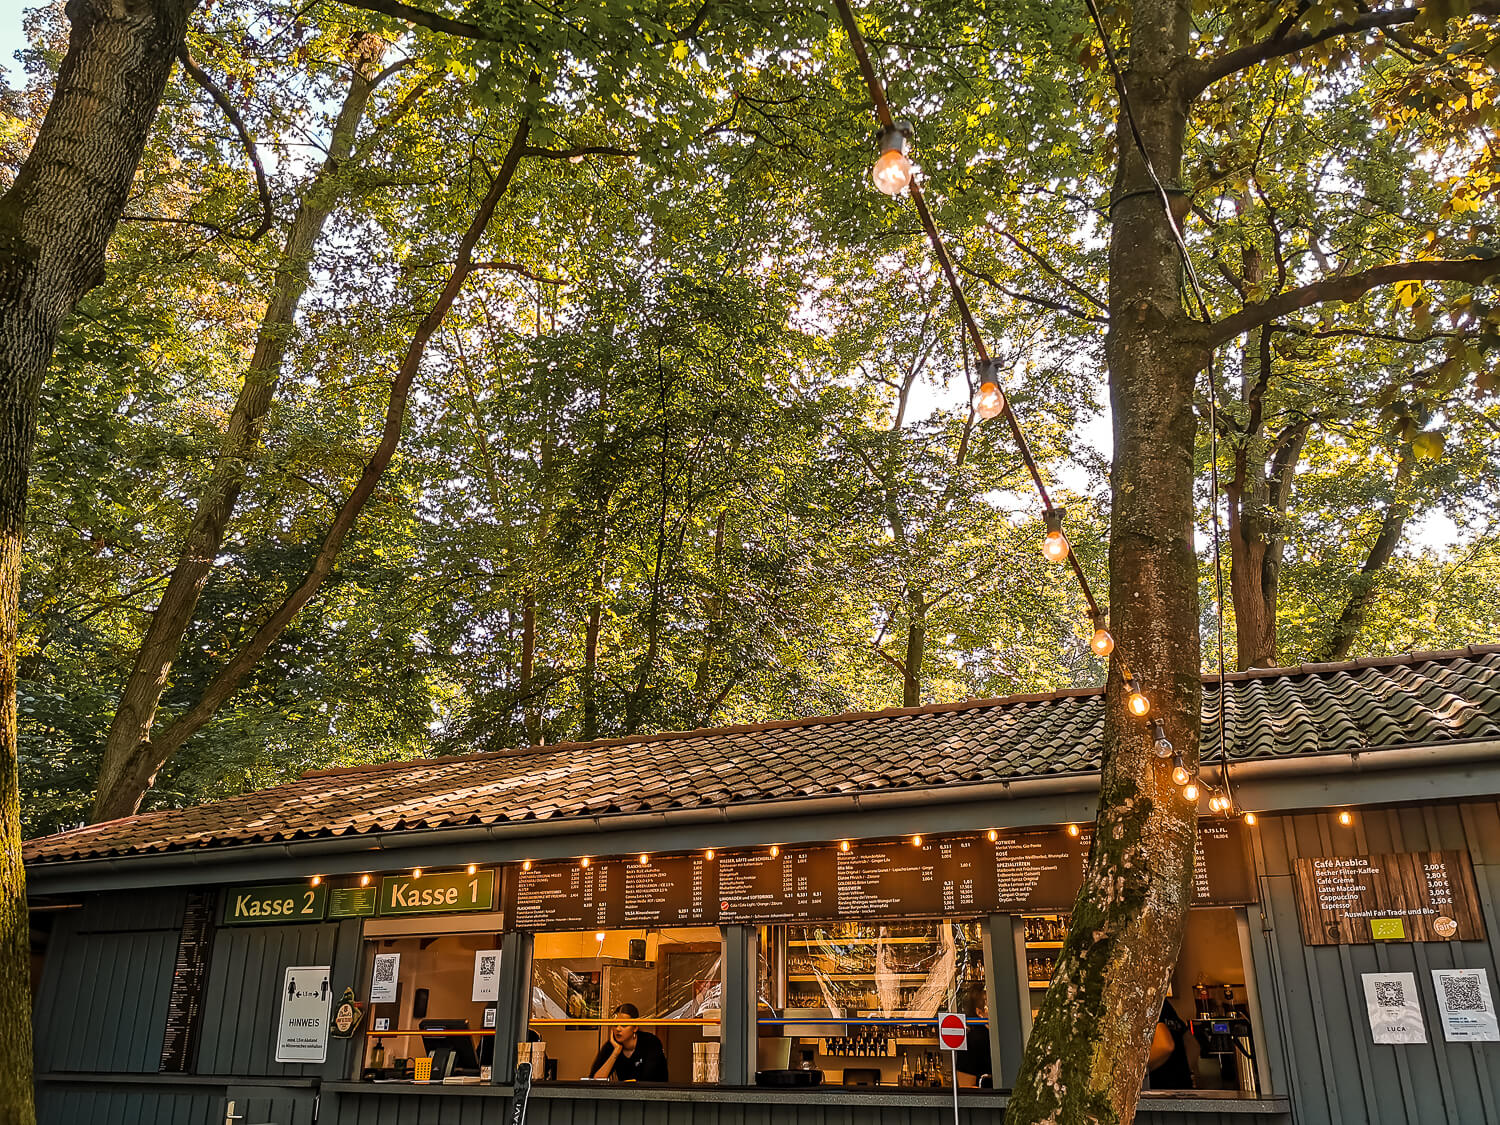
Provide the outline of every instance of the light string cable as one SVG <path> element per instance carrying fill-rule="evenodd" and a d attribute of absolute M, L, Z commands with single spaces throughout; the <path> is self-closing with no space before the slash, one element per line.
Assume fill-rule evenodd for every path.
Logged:
<path fill-rule="evenodd" d="M 1217 641 L 1217 731 L 1219 744 L 1221 781 L 1225 794 L 1224 813 L 1232 812 L 1235 808 L 1226 735 L 1226 690 L 1224 585 L 1219 517 L 1217 386 L 1214 351 L 1210 349 L 1206 371 L 1208 383 L 1212 549 L 1216 591 Z M 1210 325 L 1213 321 L 1197 271 L 1171 205 L 1169 192 L 1157 173 L 1138 126 L 1125 79 L 1095 0 L 1083 0 L 1098 33 L 1106 60 L 1116 85 L 1134 146 L 1161 201 L 1169 230 L 1184 266 L 1203 325 Z"/>
<path fill-rule="evenodd" d="M 1003 413 L 1018 451 L 1036 489 L 1051 536 L 1055 532 L 1062 540 L 1066 555 L 1096 629 L 1091 647 L 1097 655 L 1107 658 L 1116 647 L 1104 624 L 1104 615 L 1075 552 L 1067 548 L 1061 533 L 1062 509 L 1055 507 L 1013 406 L 1005 402 Z M 982 372 L 992 360 L 956 273 L 955 266 L 915 176 L 907 185 L 922 226 L 950 288 L 963 328 L 972 342 Z M 875 71 L 849 0 L 833 0 L 881 125 L 888 133 L 897 129 L 882 83 Z M 1122 653 L 1117 661 L 1128 693 L 1128 707 L 1137 718 L 1147 716 L 1151 706 Z M 1164 757 L 1174 756 L 1173 748 L 1163 733 L 1159 720 L 1153 720 L 1157 753 Z"/>

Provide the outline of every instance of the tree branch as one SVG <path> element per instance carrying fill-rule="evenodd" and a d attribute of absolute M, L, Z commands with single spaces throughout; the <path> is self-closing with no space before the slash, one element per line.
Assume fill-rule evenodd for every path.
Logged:
<path fill-rule="evenodd" d="M 208 94 L 234 127 L 253 167 L 262 213 L 260 225 L 249 235 L 233 235 L 220 231 L 224 236 L 254 242 L 268 232 L 274 220 L 272 199 L 267 177 L 255 143 L 251 137 L 242 117 L 228 96 L 194 60 L 184 44 L 179 50 L 178 57 L 186 73 Z"/>
<path fill-rule="evenodd" d="M 483 27 L 424 10 L 396 0 L 339 0 L 346 6 L 371 11 L 436 31 L 468 39 L 490 42 L 509 42 L 505 38 Z"/>
<path fill-rule="evenodd" d="M 1268 38 L 1227 52 L 1215 58 L 1200 60 L 1188 75 L 1185 85 L 1189 98 L 1194 98 L 1212 84 L 1230 75 L 1276 58 L 1288 56 L 1332 39 L 1385 29 L 1413 22 L 1421 12 L 1420 6 L 1366 12 L 1349 22 L 1332 25 L 1316 33 L 1310 32 L 1288 35 L 1284 33 L 1285 24 Z M 1500 10 L 1500 3 L 1479 3 L 1470 8 L 1469 15 L 1492 15 Z"/>
<path fill-rule="evenodd" d="M 566 279 L 551 277 L 537 273 L 518 263 L 501 260 L 488 261 L 472 263 L 471 268 L 475 270 L 485 269 L 500 270 L 514 273 L 538 283 L 557 286 L 567 284 Z"/>
<path fill-rule="evenodd" d="M 630 157 L 637 155 L 637 150 L 606 146 L 577 146 L 565 149 L 553 149 L 535 146 L 527 146 L 521 154 L 526 157 L 549 159 L 568 159 L 581 158 L 588 155 L 600 155 Z"/>
<path fill-rule="evenodd" d="M 1472 284 L 1480 284 L 1500 274 L 1500 255 L 1456 260 L 1428 260 L 1391 263 L 1341 277 L 1330 277 L 1276 295 L 1264 301 L 1247 305 L 1238 312 L 1215 322 L 1210 327 L 1208 346 L 1217 347 L 1249 330 L 1303 308 L 1331 301 L 1353 301 L 1375 288 L 1404 281 L 1454 281 Z"/>

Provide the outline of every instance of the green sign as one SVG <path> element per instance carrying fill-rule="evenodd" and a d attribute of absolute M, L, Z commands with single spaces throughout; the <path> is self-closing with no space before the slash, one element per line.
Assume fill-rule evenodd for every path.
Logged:
<path fill-rule="evenodd" d="M 494 908 L 494 870 L 480 870 L 473 874 L 462 872 L 391 876 L 382 878 L 378 913 L 385 915 L 486 911 Z"/>
<path fill-rule="evenodd" d="M 377 895 L 376 889 L 370 885 L 361 887 L 336 887 L 330 889 L 328 913 L 329 918 L 360 917 L 372 916 L 376 913 Z"/>
<path fill-rule="evenodd" d="M 1403 918 L 1377 918 L 1369 920 L 1373 939 L 1380 940 L 1405 940 L 1406 936 Z"/>
<path fill-rule="evenodd" d="M 325 915 L 327 889 L 324 885 L 312 886 L 305 883 L 226 890 L 223 924 L 270 924 L 275 923 L 321 921 Z"/>

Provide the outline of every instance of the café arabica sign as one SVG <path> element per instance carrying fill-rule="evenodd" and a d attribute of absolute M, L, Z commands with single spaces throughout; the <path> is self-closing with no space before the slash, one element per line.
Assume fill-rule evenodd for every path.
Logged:
<path fill-rule="evenodd" d="M 379 914 L 386 915 L 488 911 L 494 909 L 494 870 L 483 869 L 471 874 L 464 872 L 411 874 L 383 877 L 381 884 Z"/>

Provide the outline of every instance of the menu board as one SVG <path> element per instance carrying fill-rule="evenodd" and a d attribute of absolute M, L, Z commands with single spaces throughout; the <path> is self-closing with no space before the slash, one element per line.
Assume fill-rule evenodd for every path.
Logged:
<path fill-rule="evenodd" d="M 1309 945 L 1335 945 L 1386 941 L 1481 941 L 1486 937 L 1470 856 L 1462 850 L 1302 858 L 1294 860 L 1294 882 L 1304 942 Z"/>
<path fill-rule="evenodd" d="M 202 999 L 213 933 L 212 920 L 214 893 L 210 892 L 189 892 L 187 899 L 169 996 L 167 1016 L 159 1065 L 160 1073 L 187 1073 L 191 1065 L 202 1019 Z"/>
<path fill-rule="evenodd" d="M 1082 883 L 1093 829 L 1080 826 L 1076 836 L 1060 828 L 1001 834 L 992 842 L 978 834 L 849 846 L 784 847 L 740 853 L 653 858 L 644 864 L 620 860 L 534 866 L 507 883 L 507 915 L 516 929 L 556 931 L 650 926 L 896 918 L 971 917 L 994 912 L 1064 911 L 1070 908 Z M 1242 904 L 1257 900 L 1242 828 L 1238 822 L 1204 821 L 1199 827 L 1194 904 Z"/>
<path fill-rule="evenodd" d="M 712 923 L 715 918 L 714 864 L 699 856 L 653 858 L 645 864 L 614 860 L 594 861 L 586 868 L 577 863 L 534 866 L 530 871 L 517 871 L 513 899 L 506 910 L 515 928 L 523 930 L 551 930 L 629 928 L 656 925 L 690 925 Z"/>

